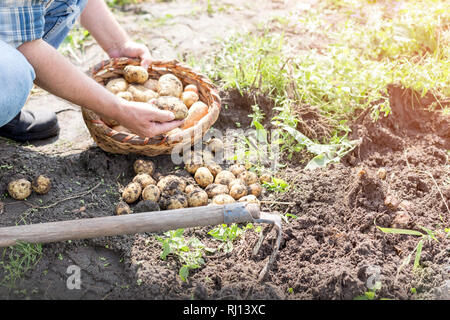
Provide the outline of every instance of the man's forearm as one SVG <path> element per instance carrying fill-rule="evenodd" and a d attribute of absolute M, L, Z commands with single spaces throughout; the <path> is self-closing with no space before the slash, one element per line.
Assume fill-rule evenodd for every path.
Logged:
<path fill-rule="evenodd" d="M 116 20 L 103 0 L 89 0 L 81 16 L 81 23 L 91 34 L 106 52 L 111 55 L 111 52 L 122 46 L 126 42 L 130 40 L 126 33 Z"/>
<path fill-rule="evenodd" d="M 120 104 L 118 98 L 79 70 L 68 61 L 51 46 L 44 41 L 40 39 L 22 44 L 18 49 L 27 59 L 34 68 L 36 73 L 36 78 L 35 83 L 42 88 L 77 105 L 85 107 L 94 111 L 99 114 L 115 119 L 120 112 Z"/>

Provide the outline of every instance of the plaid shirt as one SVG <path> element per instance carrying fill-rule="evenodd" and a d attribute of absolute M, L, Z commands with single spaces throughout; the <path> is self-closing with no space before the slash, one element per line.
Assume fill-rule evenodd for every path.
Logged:
<path fill-rule="evenodd" d="M 5 42 L 16 48 L 25 42 L 26 42 L 42 38 L 44 33 L 45 19 L 45 10 L 53 0 L 0 0 L 0 40 Z"/>

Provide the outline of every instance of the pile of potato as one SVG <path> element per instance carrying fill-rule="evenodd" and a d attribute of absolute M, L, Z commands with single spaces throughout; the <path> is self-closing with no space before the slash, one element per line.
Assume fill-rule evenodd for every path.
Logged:
<path fill-rule="evenodd" d="M 33 191 L 38 194 L 42 195 L 48 193 L 51 188 L 51 180 L 47 176 L 40 174 L 35 177 L 31 182 L 27 179 L 23 178 L 10 181 L 7 187 L 8 192 L 11 197 L 17 200 L 23 200 L 29 197 Z"/>
<path fill-rule="evenodd" d="M 271 179 L 270 175 L 264 174 L 259 177 L 256 173 L 249 171 L 250 167 L 239 164 L 233 164 L 226 170 L 213 161 L 214 156 L 209 150 L 192 153 L 191 160 L 185 163 L 185 169 L 193 175 L 194 181 L 174 175 L 163 176 L 155 172 L 155 164 L 150 160 L 136 160 L 134 164 L 135 178 L 122 190 L 122 198 L 116 208 L 116 215 L 132 213 L 129 205 L 136 203 L 135 212 L 164 210 L 211 205 L 222 205 L 238 201 L 245 202 L 259 203 L 258 197 L 262 194 L 262 183 Z"/>
<path fill-rule="evenodd" d="M 176 120 L 186 119 L 180 127 L 173 130 L 180 130 L 188 128 L 192 126 L 208 112 L 208 106 L 199 99 L 198 89 L 194 84 L 189 84 L 184 87 L 181 81 L 175 75 L 168 73 L 161 76 L 158 80 L 149 78 L 149 74 L 145 68 L 139 66 L 127 65 L 123 71 L 123 77 L 112 79 L 106 84 L 106 88 L 120 98 L 132 101 L 144 102 L 163 110 L 167 110 L 173 112 Z M 112 127 L 115 131 L 131 133 L 131 131 L 112 119 L 104 118 L 103 120 Z"/>

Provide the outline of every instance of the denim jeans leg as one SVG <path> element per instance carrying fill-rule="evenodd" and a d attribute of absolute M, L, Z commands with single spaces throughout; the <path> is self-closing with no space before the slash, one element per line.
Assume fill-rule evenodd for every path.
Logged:
<path fill-rule="evenodd" d="M 45 41 L 55 48 L 58 48 L 72 28 L 74 24 L 81 14 L 85 7 L 88 0 L 55 0 L 46 11 L 45 16 L 45 26 L 43 40 Z"/>
<path fill-rule="evenodd" d="M 11 121 L 20 111 L 25 104 L 32 88 L 35 77 L 35 73 L 34 69 L 23 55 L 16 49 L 10 45 L 0 40 L 0 86 L 1 90 L 0 95 L 0 127 Z"/>

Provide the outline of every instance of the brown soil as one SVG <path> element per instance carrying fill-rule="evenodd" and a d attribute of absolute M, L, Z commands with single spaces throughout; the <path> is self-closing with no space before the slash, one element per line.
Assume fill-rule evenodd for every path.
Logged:
<path fill-rule="evenodd" d="M 449 119 L 429 112 L 416 102 L 412 108 L 406 91 L 392 85 L 391 92 L 392 115 L 375 123 L 367 116 L 360 118 L 354 125 L 352 138 L 362 138 L 360 146 L 340 164 L 323 170 L 305 171 L 294 163 L 280 175 L 294 186 L 285 194 L 265 193 L 264 199 L 296 203 L 291 205 L 270 204 L 264 210 L 295 214 L 298 218 L 284 224 L 284 235 L 277 261 L 263 283 L 257 283 L 257 276 L 270 255 L 274 234 L 270 234 L 257 258 L 251 258 L 251 250 L 258 236 L 251 230 L 236 242 L 232 253 L 205 257 L 206 265 L 192 272 L 186 284 L 178 277 L 178 262 L 170 258 L 166 261 L 160 260 L 161 246 L 151 233 L 43 245 L 42 259 L 12 290 L 0 286 L 0 296 L 4 298 L 67 299 L 213 299 L 351 299 L 366 291 L 372 267 L 379 267 L 381 286 L 379 297 L 402 299 L 419 297 L 444 298 L 449 261 L 448 239 L 439 233 L 436 241 L 425 240 L 419 271 L 412 272 L 412 262 L 397 275 L 398 267 L 418 242 L 418 237 L 384 234 L 374 226 L 391 227 L 397 213 L 386 206 L 384 202 L 387 195 L 394 195 L 400 199 L 409 201 L 408 213 L 411 222 L 402 227 L 419 230 L 421 226 L 437 230 L 449 225 L 449 213 L 442 198 L 450 205 L 448 186 L 449 173 L 446 152 L 450 147 Z M 31 195 L 26 203 L 44 206 L 88 190 L 104 180 L 95 190 L 78 198 L 64 201 L 50 208 L 31 211 L 27 204 L 4 197 L 4 213 L 0 215 L 0 226 L 9 226 L 19 223 L 34 223 L 111 215 L 118 200 L 118 184 L 124 185 L 131 180 L 134 156 L 109 155 L 95 147 L 78 154 L 61 157 L 52 157 L 28 150 L 24 146 L 3 142 L 0 163 L 9 165 L 1 168 L 0 187 L 3 193 L 8 180 L 14 177 L 29 177 L 39 172 L 46 172 L 53 180 L 53 191 L 43 196 Z M 67 266 L 77 264 L 82 270 L 82 290 L 67 290 Z M 194 228 L 185 231 L 185 236 L 195 236 L 212 248 L 219 245 L 206 234 L 212 228 Z M 183 170 L 175 169 L 166 155 L 154 158 L 159 172 L 187 175 Z M 232 127 L 235 123 L 223 114 L 216 127 Z M 376 170 L 382 167 L 388 171 L 385 181 L 376 177 Z M 418 294 L 412 296 L 410 288 L 416 288 Z M 230 110 L 239 108 L 230 101 Z"/>
<path fill-rule="evenodd" d="M 361 139 L 359 146 L 339 164 L 322 170 L 304 171 L 305 159 L 294 158 L 279 175 L 293 186 L 288 192 L 280 194 L 264 192 L 264 200 L 295 203 L 290 205 L 272 203 L 264 205 L 264 210 L 297 215 L 283 225 L 283 240 L 277 260 L 264 282 L 258 283 L 256 279 L 271 253 L 274 233 L 270 234 L 257 257 L 251 258 L 251 250 L 258 236 L 254 231 L 248 231 L 234 243 L 234 250 L 226 255 L 206 256 L 205 265 L 191 273 L 188 282 L 184 283 L 178 275 L 179 265 L 172 257 L 166 261 L 160 260 L 161 246 L 151 233 L 48 244 L 43 245 L 43 253 L 37 264 L 11 289 L 0 285 L 0 298 L 5 299 L 276 299 L 351 299 L 365 292 L 373 275 L 372 268 L 379 267 L 381 286 L 378 297 L 400 299 L 428 298 L 433 299 L 448 298 L 450 256 L 448 239 L 442 232 L 444 227 L 450 227 L 450 174 L 448 158 L 450 147 L 450 120 L 438 112 L 430 112 L 425 109 L 434 102 L 429 96 L 418 100 L 412 92 L 392 85 L 389 89 L 392 108 L 391 116 L 373 122 L 365 111 L 353 125 L 352 139 Z M 63 129 L 59 137 L 31 144 L 17 144 L 0 138 L 0 227 L 6 226 L 112 215 L 119 198 L 119 187 L 128 183 L 133 177 L 132 164 L 137 157 L 107 154 L 93 145 L 77 107 L 47 94 L 34 94 L 29 101 L 28 108 L 54 108 Z M 237 28 L 251 29 L 270 12 L 283 13 L 292 11 L 296 1 L 277 2 L 266 1 L 250 10 L 243 1 L 225 5 L 240 6 L 241 10 L 218 10 L 210 17 L 204 7 L 188 17 L 186 6 L 192 5 L 180 1 L 142 4 L 140 14 L 116 13 L 135 38 L 144 39 L 153 46 L 155 56 L 167 58 L 192 54 L 199 57 L 218 46 L 213 39 Z M 419 270 L 412 271 L 412 261 L 397 275 L 398 267 L 419 242 L 418 237 L 385 234 L 374 226 L 392 227 L 398 212 L 384 205 L 388 194 L 408 202 L 405 207 L 410 221 L 401 227 L 422 231 L 421 226 L 440 231 L 436 237 L 438 241 L 425 240 Z M 222 92 L 224 107 L 215 128 L 222 130 L 236 127 L 236 121 L 245 129 L 252 120 L 247 116 L 254 102 L 253 93 L 241 97 L 236 91 Z M 47 174 L 52 179 L 53 188 L 46 196 L 31 195 L 26 202 L 12 200 L 6 193 L 6 183 L 14 177 L 32 177 L 39 173 Z M 318 141 L 329 133 L 317 112 L 305 105 L 297 110 L 304 120 L 298 130 L 316 132 Z M 83 71 L 105 57 L 97 46 L 88 46 L 78 62 Z M 81 268 L 82 290 L 67 290 L 67 267 L 74 264 Z M 154 158 L 159 172 L 190 176 L 172 164 L 168 155 Z M 195 236 L 212 248 L 219 244 L 206 234 L 212 228 L 193 228 L 185 231 L 185 237 Z M 257 102 L 268 119 L 272 114 L 271 101 L 256 95 Z M 375 174 L 380 167 L 387 170 L 386 180 L 380 180 Z M 8 257 L 0 254 L 0 262 L 8 264 Z M 0 283 L 6 274 L 0 264 Z M 145 18 L 149 19 L 150 25 L 139 25 Z M 191 30 L 190 39 L 180 29 Z M 411 288 L 416 288 L 417 294 L 411 294 Z"/>

